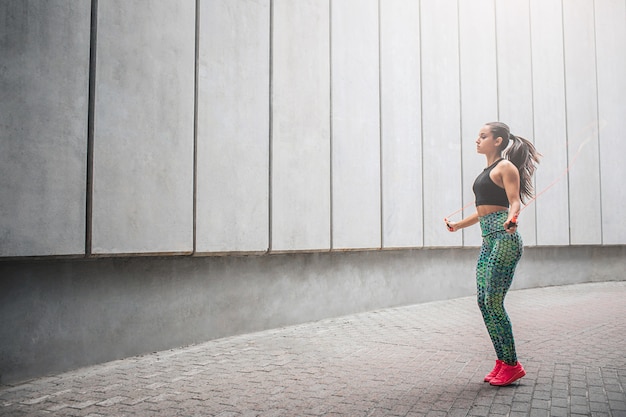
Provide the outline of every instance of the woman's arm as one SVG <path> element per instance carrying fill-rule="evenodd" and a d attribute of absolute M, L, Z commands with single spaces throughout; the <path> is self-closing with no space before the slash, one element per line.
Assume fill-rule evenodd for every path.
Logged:
<path fill-rule="evenodd" d="M 473 213 L 465 218 L 458 222 L 452 222 L 446 219 L 444 221 L 447 227 L 450 232 L 455 232 L 463 228 L 471 226 L 479 222 L 478 213 Z"/>
<path fill-rule="evenodd" d="M 518 222 L 512 222 L 512 220 L 517 218 L 521 210 L 520 189 L 520 178 L 518 169 L 511 163 L 510 163 L 503 166 L 502 175 L 502 179 L 505 191 L 510 205 L 507 219 L 504 224 L 505 230 L 510 233 L 514 232 Z"/>

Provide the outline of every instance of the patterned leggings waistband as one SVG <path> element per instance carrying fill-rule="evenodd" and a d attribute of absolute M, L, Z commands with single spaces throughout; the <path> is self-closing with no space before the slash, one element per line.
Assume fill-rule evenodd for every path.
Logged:
<path fill-rule="evenodd" d="M 479 217 L 480 225 L 483 237 L 497 232 L 506 232 L 503 225 L 506 220 L 508 216 L 508 210 L 503 210 L 501 211 L 493 212 L 481 217 Z"/>

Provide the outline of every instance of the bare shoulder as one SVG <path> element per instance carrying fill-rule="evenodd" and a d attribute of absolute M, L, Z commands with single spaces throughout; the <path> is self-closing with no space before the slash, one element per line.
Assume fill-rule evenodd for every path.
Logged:
<path fill-rule="evenodd" d="M 494 171 L 498 171 L 499 174 L 505 174 L 517 173 L 518 171 L 517 167 L 510 161 L 506 159 L 504 159 L 495 167 Z"/>
<path fill-rule="evenodd" d="M 517 183 L 519 182 L 519 172 L 516 166 L 510 161 L 505 159 L 500 162 L 493 170 L 491 175 L 491 179 L 499 186 L 506 189 L 506 184 Z"/>

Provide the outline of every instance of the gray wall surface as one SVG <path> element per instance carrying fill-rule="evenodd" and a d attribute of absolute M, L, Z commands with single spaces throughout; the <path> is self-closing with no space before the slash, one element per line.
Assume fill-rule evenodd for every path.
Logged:
<path fill-rule="evenodd" d="M 8 383 L 102 362 L 232 335 L 383 308 L 471 295 L 475 293 L 474 272 L 477 250 L 457 248 L 297 254 L 237 257 L 137 257 L 71 260 L 9 261 L 0 263 L 0 383 Z M 626 246 L 587 247 L 527 248 L 518 269 L 514 283 L 514 289 L 595 281 L 624 280 Z"/>
<path fill-rule="evenodd" d="M 194 134 L 195 1 L 163 2 L 108 0 L 98 2 L 97 21 L 96 78 L 93 171 L 92 254 L 163 252 L 193 252 Z"/>
<path fill-rule="evenodd" d="M 524 237 L 527 246 L 626 244 L 626 223 L 614 210 L 625 205 L 625 194 L 618 192 L 624 172 L 619 157 L 626 149 L 622 134 L 626 129 L 626 1 L 532 0 L 459 2 L 454 0 L 329 1 L 241 0 L 22 2 L 0 0 L 1 117 L 0 257 L 78 255 L 249 253 L 464 246 L 478 246 L 479 235 L 470 229 L 453 235 L 444 229 L 442 218 L 468 204 L 453 220 L 472 212 L 471 184 L 485 162 L 475 151 L 475 134 L 486 120 L 507 121 L 514 133 L 532 139 L 545 157 L 536 175 L 536 190 L 543 193 L 521 213 Z M 89 81 L 94 87 L 90 105 Z M 90 26 L 90 6 L 95 20 Z"/>
<path fill-rule="evenodd" d="M 331 164 L 330 119 L 331 115 L 330 80 L 329 3 L 312 0 L 297 2 L 285 0 L 273 2 L 272 61 L 272 73 L 271 152 L 271 251 L 307 250 L 329 250 L 331 243 Z"/>
<path fill-rule="evenodd" d="M 421 86 L 419 78 L 414 76 L 420 69 L 420 49 L 419 26 L 412 23 L 419 21 L 419 3 L 412 0 L 395 0 L 381 2 L 380 15 L 380 50 L 381 149 L 382 246 L 387 248 L 416 247 L 423 246 L 422 200 L 422 168 L 414 162 L 421 159 Z"/>
<path fill-rule="evenodd" d="M 68 255 L 85 253 L 85 240 L 88 92 L 89 88 L 90 2 L 0 0 L 0 256 Z"/>
<path fill-rule="evenodd" d="M 269 244 L 269 115 L 270 41 L 268 31 L 270 16 L 269 0 L 237 2 L 224 0 L 200 2 L 198 12 L 198 63 L 197 122 L 196 253 L 242 251 L 247 252 L 266 251 Z"/>
<path fill-rule="evenodd" d="M 600 149 L 597 145 L 601 126 L 603 131 L 603 139 L 606 140 L 606 119 L 598 125 L 590 121 L 598 111 L 598 100 L 586 99 L 597 95 L 597 77 L 595 39 L 594 3 L 583 0 L 563 2 L 564 23 L 563 27 L 565 44 L 564 59 L 566 86 L 567 132 L 576 132 L 568 137 L 568 160 L 576 166 L 568 173 L 569 209 L 570 224 L 577 226 L 570 228 L 571 244 L 600 244 L 602 240 L 602 228 L 597 226 L 601 224 L 602 214 L 601 204 Z M 579 153 L 579 149 L 585 150 Z"/>
<path fill-rule="evenodd" d="M 502 120 L 510 125 L 513 133 L 533 140 L 544 157 L 535 178 L 539 198 L 523 210 L 519 226 L 528 250 L 516 277 L 516 288 L 625 278 L 626 219 L 618 213 L 626 204 L 626 193 L 621 192 L 626 146 L 626 0 L 296 0 L 48 0 L 0 0 L 0 318 L 0 382 L 13 381 L 112 359 L 234 334 L 372 309 L 472 294 L 475 247 L 481 243 L 478 226 L 453 234 L 444 229 L 443 217 L 458 219 L 473 212 L 471 184 L 486 162 L 475 150 L 475 136 L 485 121 Z"/>

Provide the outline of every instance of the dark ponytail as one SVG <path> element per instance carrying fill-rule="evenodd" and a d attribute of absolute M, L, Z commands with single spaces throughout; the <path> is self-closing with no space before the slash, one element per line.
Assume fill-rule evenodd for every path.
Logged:
<path fill-rule="evenodd" d="M 524 203 L 524 197 L 533 198 L 533 188 L 532 177 L 535 171 L 541 155 L 529 140 L 511 134 L 511 146 L 505 152 L 507 157 L 518 169 L 520 176 L 520 198 Z"/>
<path fill-rule="evenodd" d="M 528 140 L 518 136 L 512 135 L 509 128 L 506 124 L 499 122 L 486 123 L 490 128 L 494 138 L 502 137 L 503 141 L 500 149 L 505 152 L 505 157 L 515 165 L 518 169 L 520 177 L 520 199 L 524 202 L 525 198 L 533 198 L 533 188 L 532 177 L 536 169 L 540 159 L 541 154 L 536 149 L 534 145 Z M 507 149 L 510 141 L 511 146 Z"/>

